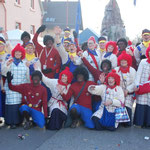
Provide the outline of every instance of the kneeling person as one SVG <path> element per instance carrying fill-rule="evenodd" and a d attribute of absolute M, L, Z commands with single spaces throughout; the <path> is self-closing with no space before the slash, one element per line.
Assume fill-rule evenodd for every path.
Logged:
<path fill-rule="evenodd" d="M 40 83 L 40 82 L 42 79 L 42 75 L 39 70 L 32 73 L 32 83 L 29 83 L 17 85 L 12 85 L 11 81 L 13 78 L 13 77 L 10 71 L 9 73 L 8 71 L 7 76 L 8 84 L 10 89 L 14 91 L 18 92 L 22 94 L 22 104 L 19 110 L 25 119 L 24 129 L 29 129 L 31 126 L 31 122 L 29 121 L 30 115 L 35 123 L 41 128 L 43 128 L 45 124 L 45 120 L 47 117 L 47 95 L 45 87 L 43 87 Z M 42 109 L 43 106 L 44 114 L 41 112 Z"/>

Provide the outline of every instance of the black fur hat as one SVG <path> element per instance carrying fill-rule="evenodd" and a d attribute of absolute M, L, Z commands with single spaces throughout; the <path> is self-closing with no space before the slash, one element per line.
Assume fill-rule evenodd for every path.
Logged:
<path fill-rule="evenodd" d="M 77 67 L 73 73 L 75 79 L 77 80 L 77 75 L 81 74 L 82 75 L 84 76 L 84 80 L 87 81 L 88 81 L 89 77 L 89 74 L 86 68 L 81 66 Z"/>
<path fill-rule="evenodd" d="M 23 40 L 24 37 L 29 37 L 29 39 L 31 39 L 30 34 L 28 32 L 24 31 L 21 36 L 21 40 Z"/>
<path fill-rule="evenodd" d="M 40 80 L 42 80 L 42 75 L 40 71 L 37 70 L 33 72 L 32 75 L 32 81 L 34 76 L 39 76 Z"/>
<path fill-rule="evenodd" d="M 44 46 L 45 44 L 46 46 L 46 42 L 49 40 L 51 40 L 54 44 L 54 38 L 53 37 L 49 35 L 45 35 L 43 39 Z"/>

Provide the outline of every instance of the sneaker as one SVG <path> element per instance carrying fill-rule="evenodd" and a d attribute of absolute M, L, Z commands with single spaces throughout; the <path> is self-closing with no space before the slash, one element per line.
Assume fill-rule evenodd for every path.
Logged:
<path fill-rule="evenodd" d="M 11 125 L 10 126 L 11 129 L 16 129 L 16 125 L 13 124 Z"/>
<path fill-rule="evenodd" d="M 77 120 L 73 120 L 72 125 L 71 123 L 71 128 L 75 128 L 78 127 L 79 123 L 79 121 Z"/>
<path fill-rule="evenodd" d="M 26 130 L 30 129 L 32 125 L 31 122 L 27 121 L 24 123 L 23 129 L 24 127 L 24 130 Z"/>

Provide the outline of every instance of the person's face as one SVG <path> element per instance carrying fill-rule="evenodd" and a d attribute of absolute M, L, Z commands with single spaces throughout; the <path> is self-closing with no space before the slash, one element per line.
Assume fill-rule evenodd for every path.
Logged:
<path fill-rule="evenodd" d="M 105 49 L 106 42 L 103 42 L 99 43 L 100 50 L 101 49 Z"/>
<path fill-rule="evenodd" d="M 69 44 L 66 42 L 65 41 L 63 45 L 66 51 L 67 50 L 69 49 Z"/>
<path fill-rule="evenodd" d="M 76 52 L 77 49 L 75 45 L 74 44 L 70 44 L 69 47 L 69 52 L 72 53 Z"/>
<path fill-rule="evenodd" d="M 82 74 L 78 74 L 77 77 L 77 81 L 80 82 L 84 81 L 84 76 Z"/>
<path fill-rule="evenodd" d="M 4 51 L 5 45 L 1 43 L 0 44 L 0 52 Z"/>
<path fill-rule="evenodd" d="M 53 44 L 52 40 L 48 40 L 45 45 L 46 45 L 47 48 L 51 48 L 53 45 Z"/>
<path fill-rule="evenodd" d="M 14 55 L 16 59 L 21 59 L 22 55 L 23 54 L 19 51 L 16 51 Z"/>
<path fill-rule="evenodd" d="M 121 67 L 127 67 L 128 66 L 128 62 L 125 60 L 121 60 L 120 63 Z"/>
<path fill-rule="evenodd" d="M 89 40 L 88 43 L 88 47 L 90 50 L 94 50 L 96 46 L 96 45 L 93 40 Z"/>
<path fill-rule="evenodd" d="M 113 52 L 114 48 L 112 45 L 109 45 L 107 49 L 108 52 Z"/>
<path fill-rule="evenodd" d="M 103 63 L 102 66 L 102 71 L 106 73 L 109 72 L 110 68 L 109 64 L 107 63 Z"/>
<path fill-rule="evenodd" d="M 115 79 L 113 77 L 109 77 L 108 80 L 108 85 L 110 86 L 114 86 L 115 84 Z"/>
<path fill-rule="evenodd" d="M 67 82 L 67 76 L 64 74 L 62 74 L 61 81 L 66 84 Z"/>
<path fill-rule="evenodd" d="M 27 36 L 25 36 L 22 41 L 24 42 L 22 43 L 26 43 L 30 41 L 30 38 Z"/>
<path fill-rule="evenodd" d="M 150 58 L 150 50 L 148 53 L 148 54 Z"/>
<path fill-rule="evenodd" d="M 150 40 L 150 34 L 144 34 L 146 35 L 142 35 L 142 37 L 143 41 L 145 41 L 146 42 Z"/>
<path fill-rule="evenodd" d="M 33 82 L 33 84 L 36 85 L 38 85 L 40 82 L 41 81 L 39 76 L 33 76 L 33 80 L 32 78 Z"/>
<path fill-rule="evenodd" d="M 70 36 L 70 32 L 66 32 L 64 33 L 65 37 L 69 37 Z"/>
<path fill-rule="evenodd" d="M 33 46 L 32 45 L 28 45 L 25 49 L 26 49 L 26 53 L 31 55 L 32 54 L 33 54 L 35 50 Z"/>
<path fill-rule="evenodd" d="M 126 48 L 126 44 L 123 42 L 122 41 L 118 42 L 119 51 L 120 50 L 125 50 Z"/>

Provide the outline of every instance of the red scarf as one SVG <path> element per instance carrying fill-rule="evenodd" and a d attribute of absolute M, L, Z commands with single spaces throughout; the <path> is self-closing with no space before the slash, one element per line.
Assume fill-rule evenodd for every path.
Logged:
<path fill-rule="evenodd" d="M 66 84 L 60 80 L 58 80 L 58 83 L 61 85 L 65 86 L 67 90 L 68 83 Z"/>
<path fill-rule="evenodd" d="M 147 57 L 147 62 L 150 63 L 150 56 L 148 59 Z"/>
<path fill-rule="evenodd" d="M 121 73 L 125 73 L 129 72 L 130 68 L 130 66 L 129 66 L 125 68 L 124 68 L 120 66 L 119 71 L 123 72 Z"/>
<path fill-rule="evenodd" d="M 111 88 L 109 89 L 113 89 L 117 86 L 116 85 L 112 86 L 108 85 L 108 83 L 106 83 L 104 84 L 108 87 L 105 89 Z"/>

